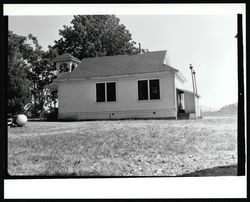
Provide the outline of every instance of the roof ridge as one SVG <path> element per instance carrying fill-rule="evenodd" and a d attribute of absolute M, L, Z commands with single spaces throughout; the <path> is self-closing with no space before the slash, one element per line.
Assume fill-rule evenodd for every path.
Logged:
<path fill-rule="evenodd" d="M 71 54 L 66 52 L 60 55 L 58 55 L 52 60 L 56 60 L 66 58 L 68 57 L 72 59 L 79 60 L 80 62 L 80 60 Z"/>
<path fill-rule="evenodd" d="M 81 61 L 83 60 L 90 59 L 96 59 L 109 57 L 113 57 L 126 56 L 139 56 L 147 54 L 161 52 L 165 52 L 163 51 L 167 52 L 167 50 L 161 50 L 157 51 L 151 51 L 140 54 L 141 53 L 134 54 L 130 54 L 132 55 L 128 54 L 114 55 L 102 56 L 94 57 L 82 58 Z"/>

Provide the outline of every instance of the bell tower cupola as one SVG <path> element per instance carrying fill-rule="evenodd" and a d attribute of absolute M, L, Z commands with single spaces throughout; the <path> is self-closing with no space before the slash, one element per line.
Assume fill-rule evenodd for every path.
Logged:
<path fill-rule="evenodd" d="M 81 61 L 75 57 L 68 53 L 64 53 L 64 54 L 58 56 L 52 60 L 56 65 L 56 72 L 57 76 L 64 73 L 73 71 L 78 65 Z"/>

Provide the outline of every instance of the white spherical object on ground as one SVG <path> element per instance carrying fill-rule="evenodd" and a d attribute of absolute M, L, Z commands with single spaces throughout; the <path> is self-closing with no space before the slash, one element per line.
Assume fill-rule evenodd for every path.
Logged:
<path fill-rule="evenodd" d="M 27 123 L 27 119 L 26 115 L 22 114 L 18 114 L 20 115 L 17 115 L 16 121 L 18 125 L 23 126 Z"/>

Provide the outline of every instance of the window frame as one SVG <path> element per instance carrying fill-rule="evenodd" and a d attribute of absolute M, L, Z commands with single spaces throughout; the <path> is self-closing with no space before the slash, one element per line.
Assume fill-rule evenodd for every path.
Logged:
<path fill-rule="evenodd" d="M 95 92 L 96 90 L 95 96 L 96 94 L 95 101 L 97 103 L 102 103 L 106 102 L 106 87 L 105 86 L 106 86 L 105 82 L 96 82 L 98 83 L 94 83 L 96 84 L 95 87 Z M 97 98 L 98 97 L 97 94 L 97 84 L 104 84 L 104 97 L 104 101 L 98 101 Z"/>
<path fill-rule="evenodd" d="M 137 79 L 137 101 L 143 102 L 144 101 L 157 101 L 161 100 L 161 94 L 160 92 L 161 92 L 160 88 L 161 90 L 160 83 L 161 79 L 159 78 L 147 78 L 145 79 Z M 157 80 L 159 81 L 159 99 L 151 99 L 150 94 L 150 80 Z M 148 89 L 147 88 L 148 99 L 142 100 L 139 99 L 139 84 L 138 86 L 139 81 L 145 81 L 146 79 L 147 83 Z"/>
<path fill-rule="evenodd" d="M 137 99 L 140 101 L 144 101 L 149 100 L 149 95 L 148 97 L 149 93 L 149 84 L 148 79 L 139 79 L 141 80 L 137 80 L 137 95 L 138 93 Z M 146 81 L 147 83 L 147 99 L 140 99 L 139 94 L 140 96 L 139 89 L 139 82 L 142 81 Z"/>
<path fill-rule="evenodd" d="M 106 94 L 106 102 L 116 102 L 117 100 L 117 92 L 116 88 L 117 90 L 116 86 L 116 82 L 114 81 L 108 81 L 110 82 L 105 82 L 105 86 L 106 90 L 105 88 Z M 108 100 L 108 84 L 110 83 L 114 83 L 115 85 L 114 84 L 115 88 L 115 100 L 109 101 Z"/>
<path fill-rule="evenodd" d="M 117 81 L 105 81 L 101 82 L 102 81 L 94 83 L 97 85 L 98 84 L 104 84 L 105 92 L 105 96 L 103 97 L 105 97 L 104 101 L 98 102 L 97 101 L 97 91 L 96 94 L 95 103 L 112 103 L 117 102 L 118 98 L 117 100 Z M 107 98 L 108 98 L 107 95 L 107 83 L 115 83 L 115 101 L 108 101 Z M 96 86 L 95 88 L 95 92 L 97 90 Z"/>
<path fill-rule="evenodd" d="M 160 79 L 150 79 L 148 80 L 149 84 L 149 94 L 150 100 L 160 100 Z M 155 99 L 151 98 L 151 91 L 152 89 L 151 88 L 150 81 L 154 81 L 157 80 L 158 82 L 158 88 L 159 98 L 153 98 Z"/>

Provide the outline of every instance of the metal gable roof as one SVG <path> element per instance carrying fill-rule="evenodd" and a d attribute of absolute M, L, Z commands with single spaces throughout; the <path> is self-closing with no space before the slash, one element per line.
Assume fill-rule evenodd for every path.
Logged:
<path fill-rule="evenodd" d="M 128 55 L 107 56 L 94 58 L 84 58 L 74 71 L 64 74 L 57 78 L 57 80 L 66 79 L 88 78 L 91 77 L 99 77 L 119 75 L 137 74 L 146 73 L 160 72 L 169 71 L 179 71 L 163 63 L 166 56 L 166 50 L 162 51 L 148 52 L 142 54 Z"/>

